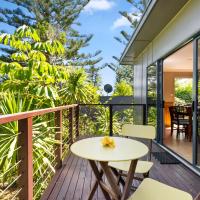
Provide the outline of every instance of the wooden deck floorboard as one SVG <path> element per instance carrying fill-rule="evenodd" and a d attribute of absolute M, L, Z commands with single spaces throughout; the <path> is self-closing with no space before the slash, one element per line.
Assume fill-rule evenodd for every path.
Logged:
<path fill-rule="evenodd" d="M 42 199 L 49 200 L 83 200 L 87 199 L 93 183 L 94 183 L 95 179 L 89 164 L 88 161 L 77 157 L 71 154 L 69 154 L 68 158 L 65 159 L 63 166 L 56 178 L 52 182 L 49 186 L 45 194 Z M 154 165 L 150 173 L 150 177 L 160 181 L 169 185 L 180 189 L 190 193 L 194 198 L 200 191 L 200 177 L 195 174 L 181 164 L 161 164 L 156 160 L 152 157 Z M 93 199 L 96 200 L 103 200 L 105 199 L 100 188 L 98 188 Z M 154 143 L 154 150 L 156 147 Z"/>

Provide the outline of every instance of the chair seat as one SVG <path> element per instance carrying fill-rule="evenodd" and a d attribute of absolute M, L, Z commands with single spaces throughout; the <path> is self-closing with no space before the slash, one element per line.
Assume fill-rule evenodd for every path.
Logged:
<path fill-rule="evenodd" d="M 189 125 L 190 124 L 189 119 L 179 119 L 179 121 L 178 123 L 178 120 L 173 120 L 172 123 L 177 125 L 179 123 L 179 125 Z"/>
<path fill-rule="evenodd" d="M 190 123 L 188 119 L 180 119 L 179 122 L 180 125 L 189 125 L 189 123 Z"/>
<path fill-rule="evenodd" d="M 147 161 L 138 161 L 135 173 L 143 173 L 141 174 L 149 172 L 152 166 L 153 166 L 153 162 Z M 109 166 L 119 170 L 126 171 L 128 171 L 130 166 L 130 161 L 124 161 L 120 162 L 109 162 L 108 166 L 109 164 Z"/>
<path fill-rule="evenodd" d="M 193 200 L 192 196 L 190 194 L 175 188 L 171 187 L 167 185 L 154 180 L 149 178 L 146 178 L 141 184 L 131 197 L 128 200 L 169 200 Z"/>

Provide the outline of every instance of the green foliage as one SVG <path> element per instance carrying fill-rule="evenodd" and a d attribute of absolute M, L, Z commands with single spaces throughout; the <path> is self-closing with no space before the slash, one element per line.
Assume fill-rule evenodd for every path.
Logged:
<path fill-rule="evenodd" d="M 147 81 L 148 87 L 147 85 L 148 89 L 147 87 L 148 91 L 148 100 L 155 101 L 156 101 L 157 97 L 157 71 L 156 73 L 157 69 L 156 65 L 152 65 L 148 67 L 147 70 Z"/>
<path fill-rule="evenodd" d="M 90 84 L 88 80 L 87 81 L 87 76 L 84 70 L 85 69 L 74 69 L 76 70 L 71 69 L 68 75 L 69 77 L 66 82 L 64 86 L 60 91 L 60 95 L 70 103 L 93 103 L 98 102 L 97 88 Z"/>
<path fill-rule="evenodd" d="M 33 166 L 35 170 L 34 175 L 34 180 L 41 176 L 43 177 L 47 168 L 49 168 L 51 172 L 55 172 L 52 161 L 54 158 L 53 150 L 54 152 L 54 145 L 59 143 L 54 138 L 55 133 L 54 128 L 49 126 L 50 123 L 47 118 L 48 117 L 38 117 L 34 118 L 33 123 L 33 150 L 34 164 Z M 0 177 L 0 181 L 5 180 L 9 183 L 13 181 L 16 177 L 12 175 L 17 169 L 19 163 L 18 156 L 18 152 L 21 147 L 17 145 L 18 143 L 18 137 L 20 137 L 18 122 L 10 122 L 0 126 L 0 148 L 1 146 L 0 153 L 0 172 L 1 176 Z M 11 92 L 12 93 L 6 93 L 2 94 L 0 102 L 0 113 L 4 115 L 17 113 L 31 110 L 35 107 L 34 103 L 33 98 L 27 97 L 20 94 L 16 94 Z M 45 189 L 41 187 L 36 188 L 39 190 Z"/>
<path fill-rule="evenodd" d="M 95 124 L 96 126 L 96 134 L 101 135 L 109 135 L 110 131 L 110 114 L 109 109 L 105 107 L 100 107 L 102 108 L 99 108 L 95 115 L 96 119 L 95 118 L 96 122 Z M 117 116 L 115 114 L 113 117 L 113 133 L 118 134 L 120 130 L 121 126 L 120 122 L 119 121 Z"/>
<path fill-rule="evenodd" d="M 0 17 L 0 21 L 16 28 L 25 24 L 34 27 L 37 31 L 41 41 L 37 44 L 38 48 L 42 48 L 48 50 L 49 54 L 47 58 L 48 62 L 53 65 L 68 65 L 91 68 L 92 67 L 98 69 L 93 77 L 92 70 L 88 70 L 89 77 L 91 81 L 93 81 L 95 87 L 97 81 L 99 85 L 99 77 L 98 72 L 102 66 L 95 66 L 103 59 L 100 57 L 101 51 L 97 51 L 93 54 L 91 53 L 87 54 L 83 53 L 80 53 L 80 49 L 88 46 L 93 36 L 92 34 L 86 35 L 87 34 L 82 35 L 76 30 L 74 25 L 80 26 L 80 24 L 76 21 L 80 13 L 89 1 L 87 0 L 74 0 L 70 1 L 60 0 L 48 0 L 41 1 L 35 0 L 4 0 L 14 4 L 9 8 L 0 8 L 1 15 Z M 62 56 L 56 54 L 44 44 L 40 42 L 49 41 L 58 41 L 62 44 L 65 49 Z M 3 53 L 0 57 L 0 60 L 10 62 L 9 55 L 16 51 L 5 47 L 0 48 Z M 30 35 L 33 36 L 33 33 L 29 27 Z M 54 47 L 61 45 L 55 42 Z M 36 37 L 32 39 L 36 41 Z M 26 31 L 27 35 L 29 33 Z"/>
<path fill-rule="evenodd" d="M 56 40 L 52 41 L 50 40 L 41 42 L 38 34 L 33 28 L 26 26 L 18 28 L 13 35 L 5 34 L 0 35 L 0 42 L 5 45 L 11 45 L 9 46 L 17 51 L 10 56 L 11 62 L 0 61 L 0 75 L 3 77 L 7 77 L 0 86 L 0 91 L 19 91 L 25 95 L 29 94 L 36 97 L 35 103 L 41 105 L 41 102 L 45 108 L 51 105 L 56 105 L 79 102 L 81 103 L 86 102 L 98 101 L 97 89 L 89 83 L 84 69 L 77 69 L 75 68 L 56 65 L 51 65 L 49 62 L 49 55 L 62 57 L 65 50 L 62 44 Z"/>
<path fill-rule="evenodd" d="M 133 11 L 134 12 L 130 13 L 127 11 L 119 11 L 119 14 L 123 17 L 127 19 L 129 21 L 131 30 L 133 30 L 134 31 L 138 24 L 143 12 L 144 12 L 147 6 L 147 1 L 145 0 L 126 0 L 124 1 L 131 5 Z M 114 62 L 107 64 L 108 67 L 113 70 L 116 74 L 116 82 L 118 83 L 122 81 L 123 80 L 130 84 L 131 85 L 133 85 L 134 77 L 134 67 L 130 65 L 121 66 L 119 62 L 120 59 L 118 57 L 114 56 L 113 55 Z M 123 45 L 127 45 L 127 44 L 130 40 L 131 36 L 129 33 L 124 30 L 120 30 L 120 35 L 114 37 L 115 40 Z"/>
<path fill-rule="evenodd" d="M 175 84 L 175 100 L 177 104 L 191 104 L 192 102 L 192 83 L 186 83 L 182 84 L 184 83 L 181 84 L 177 82 Z"/>
<path fill-rule="evenodd" d="M 153 125 L 155 128 L 157 124 L 157 111 L 156 107 L 149 107 L 148 112 L 148 123 L 149 125 Z"/>
<path fill-rule="evenodd" d="M 132 11 L 134 12 L 130 13 L 127 11 L 119 11 L 120 15 L 127 19 L 129 21 L 131 29 L 135 30 L 139 22 L 141 16 L 144 12 L 147 6 L 147 4 L 145 0 L 124 0 L 128 3 L 133 7 Z M 113 37 L 117 40 L 117 41 L 125 45 L 128 43 L 131 37 L 126 31 L 122 30 L 121 29 L 120 36 Z"/>
<path fill-rule="evenodd" d="M 116 83 L 114 91 L 113 96 L 132 96 L 133 94 L 133 90 L 131 86 L 124 81 L 119 82 L 121 83 Z"/>
<path fill-rule="evenodd" d="M 116 82 L 119 83 L 122 81 L 125 81 L 131 85 L 133 85 L 134 77 L 134 67 L 129 65 L 120 65 L 117 63 L 118 64 L 111 63 L 107 65 L 108 67 L 116 73 Z M 119 62 L 118 60 L 117 62 Z"/>
<path fill-rule="evenodd" d="M 0 115 L 10 114 L 48 107 L 53 107 L 57 105 L 64 105 L 74 103 L 98 103 L 98 99 L 97 88 L 90 83 L 84 70 L 73 67 L 52 64 L 48 61 L 55 56 L 61 57 L 65 54 L 65 49 L 60 41 L 52 40 L 42 41 L 37 31 L 31 27 L 25 26 L 17 28 L 13 35 L 7 34 L 0 34 L 0 43 L 16 51 L 10 55 L 10 62 L 0 61 L 0 90 L 1 94 L 0 105 Z M 33 145 L 34 167 L 34 180 L 35 184 L 34 191 L 38 191 L 34 194 L 35 199 L 39 199 L 51 176 L 55 172 L 54 165 L 55 158 L 54 155 L 54 146 L 59 143 L 55 139 L 55 132 L 54 117 L 52 113 L 52 116 L 47 116 L 35 117 L 33 121 Z M 18 150 L 18 138 L 20 134 L 17 122 L 12 122 L 4 125 L 0 125 L 0 179 L 0 183 L 7 181 L 6 184 L 11 183 L 16 177 L 14 175 L 18 166 L 17 162 Z M 40 184 L 40 179 L 43 182 Z"/>
<path fill-rule="evenodd" d="M 157 93 L 157 69 L 156 65 L 152 65 L 147 68 L 147 100 L 148 118 L 148 124 L 155 126 L 157 125 L 157 111 L 156 107 Z"/>

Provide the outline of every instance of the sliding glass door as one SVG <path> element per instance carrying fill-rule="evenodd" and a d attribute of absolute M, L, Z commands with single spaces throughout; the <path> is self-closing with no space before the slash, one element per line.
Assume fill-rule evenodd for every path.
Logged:
<path fill-rule="evenodd" d="M 200 39 L 196 39 L 195 41 L 194 39 L 194 74 L 193 76 L 194 80 L 193 101 L 193 142 L 193 164 L 198 166 L 199 168 L 200 166 Z"/>
<path fill-rule="evenodd" d="M 163 108 L 161 108 L 163 112 L 163 122 L 162 120 L 163 127 L 162 131 L 163 131 L 162 137 L 163 144 L 172 151 L 183 158 L 187 161 L 191 163 L 193 162 L 193 153 L 192 130 L 192 115 L 193 81 L 193 42 L 189 42 L 179 49 L 168 56 L 163 60 L 163 70 L 162 72 L 163 82 L 162 86 Z"/>
<path fill-rule="evenodd" d="M 151 76 L 153 75 L 152 71 L 157 70 L 157 92 L 156 96 L 157 100 L 157 131 L 158 129 L 157 141 L 167 147 L 173 152 L 200 169 L 200 37 L 188 43 L 164 59 L 160 60 L 156 63 L 157 67 L 150 66 L 147 71 L 147 81 L 148 85 L 147 96 L 147 105 L 149 108 L 148 102 L 151 103 L 151 91 L 154 91 L 154 84 L 150 85 L 155 81 L 156 76 Z M 187 123 L 185 124 L 173 124 L 172 117 L 173 116 L 170 112 L 170 107 L 175 108 L 184 108 L 184 113 L 185 117 L 182 121 Z M 188 113 L 185 113 L 186 109 Z M 150 118 L 148 120 L 150 123 Z"/>

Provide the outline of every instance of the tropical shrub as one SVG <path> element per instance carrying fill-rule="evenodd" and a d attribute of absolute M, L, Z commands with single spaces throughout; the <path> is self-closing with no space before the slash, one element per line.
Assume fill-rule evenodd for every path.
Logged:
<path fill-rule="evenodd" d="M 120 81 L 122 82 L 116 83 L 114 91 L 113 96 L 133 96 L 133 91 L 132 86 L 125 81 Z"/>
<path fill-rule="evenodd" d="M 192 82 L 186 82 L 184 83 L 176 81 L 175 84 L 175 100 L 176 104 L 191 104 L 192 102 Z"/>
<path fill-rule="evenodd" d="M 65 51 L 65 49 L 60 42 L 56 40 L 52 41 L 50 40 L 43 42 L 41 42 L 36 30 L 30 27 L 24 25 L 16 30 L 13 35 L 5 34 L 0 35 L 0 43 L 8 46 L 11 48 L 15 49 L 16 52 L 11 55 L 12 62 L 8 63 L 0 60 L 0 72 L 1 80 L 0 89 L 2 92 L 7 91 L 20 92 L 21 94 L 34 96 L 34 101 L 36 98 L 40 106 L 46 107 L 69 103 L 82 102 L 82 103 L 87 102 L 98 101 L 97 89 L 88 82 L 85 71 L 82 69 L 74 68 L 67 66 L 61 66 L 50 64 L 49 59 L 54 59 L 51 57 L 56 56 L 58 59 L 58 56 L 62 57 Z"/>
<path fill-rule="evenodd" d="M 65 49 L 59 41 L 55 40 L 41 41 L 39 36 L 36 30 L 31 27 L 25 26 L 20 27 L 12 34 L 0 34 L 0 44 L 6 45 L 15 52 L 10 57 L 11 62 L 0 61 L 0 90 L 1 94 L 0 109 L 0 115 L 10 114 L 61 105 L 75 103 L 98 102 L 98 98 L 97 89 L 89 83 L 85 71 L 82 69 L 74 68 L 70 66 L 62 66 L 54 64 L 53 57 L 61 57 L 65 54 Z M 34 198 L 39 199 L 42 191 L 46 186 L 51 174 L 54 173 L 54 152 L 55 144 L 59 143 L 54 139 L 55 135 L 54 114 L 46 116 L 35 117 L 33 121 L 33 135 L 34 179 Z M 19 134 L 18 122 L 12 122 L 4 125 L 0 125 L 0 159 L 0 183 L 10 184 L 16 177 L 12 175 L 16 172 L 18 163 L 18 146 L 17 146 Z M 64 137 L 68 137 L 67 132 Z M 68 124 L 64 124 L 66 127 Z"/>
<path fill-rule="evenodd" d="M 53 162 L 52 161 L 54 157 L 53 151 L 54 145 L 58 143 L 55 139 L 54 133 L 55 134 L 54 128 L 48 125 L 53 124 L 47 119 L 49 118 L 42 116 L 44 117 L 35 117 L 33 120 L 33 141 L 34 173 L 34 179 L 36 183 L 40 177 L 44 177 L 47 167 L 52 172 L 54 172 Z M 18 144 L 19 131 L 18 122 L 13 122 L 7 123 L 0 126 L 0 159 L 1 157 L 0 164 L 0 182 L 4 182 L 5 185 L 9 184 L 16 178 L 15 173 L 19 164 L 20 160 L 18 160 L 18 151 L 21 147 Z M 34 109 L 33 98 L 25 97 L 19 94 L 17 95 L 12 92 L 2 94 L 0 102 L 0 113 L 4 115 L 27 111 Z M 40 184 L 36 184 L 37 191 L 41 191 L 45 187 Z"/>

